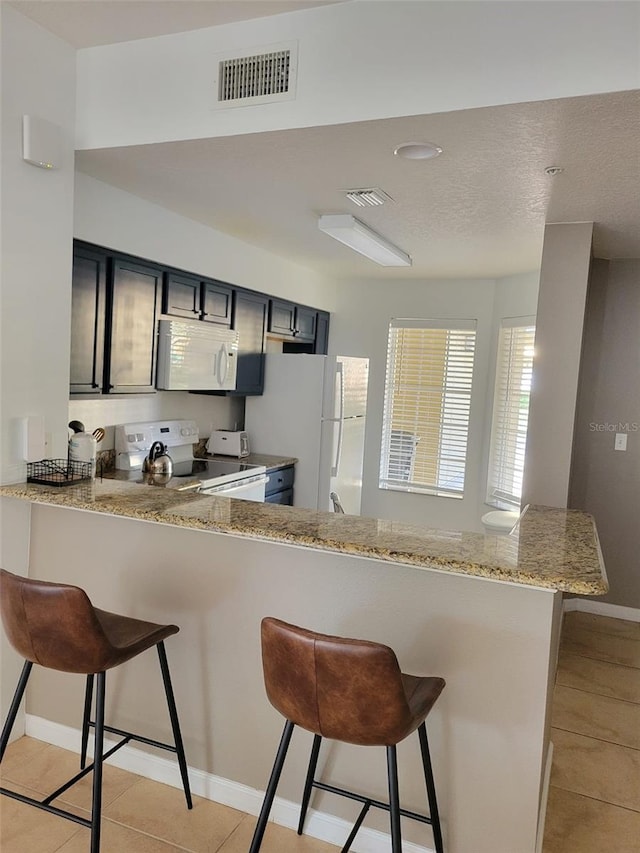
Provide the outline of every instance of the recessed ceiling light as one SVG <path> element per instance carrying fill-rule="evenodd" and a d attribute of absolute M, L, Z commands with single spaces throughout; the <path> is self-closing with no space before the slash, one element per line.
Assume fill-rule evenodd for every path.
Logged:
<path fill-rule="evenodd" d="M 442 148 L 432 143 L 426 142 L 409 142 L 399 145 L 394 151 L 394 155 L 408 159 L 430 159 L 438 156 L 443 152 Z"/>
<path fill-rule="evenodd" d="M 545 173 L 550 176 L 554 176 L 563 172 L 565 168 L 556 166 L 545 167 Z"/>

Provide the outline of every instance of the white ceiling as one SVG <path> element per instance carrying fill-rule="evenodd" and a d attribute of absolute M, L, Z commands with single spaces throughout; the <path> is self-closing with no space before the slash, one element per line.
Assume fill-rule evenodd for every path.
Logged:
<path fill-rule="evenodd" d="M 145 146 L 77 152 L 78 169 L 219 230 L 332 275 L 377 277 L 500 276 L 538 268 L 545 222 L 595 221 L 595 256 L 609 258 L 640 257 L 640 91 L 577 98 L 485 108 L 466 111 Z M 147 37 L 318 6 L 333 0 L 273 0 L 13 0 L 12 6 L 78 47 Z M 413 256 L 413 268 L 393 271 L 376 266 L 317 230 L 318 214 L 351 212 Z M 444 153 L 434 161 L 403 161 L 392 155 L 399 142 L 428 139 L 444 148 Z M 340 193 L 346 188 L 379 186 L 395 200 L 379 208 L 357 208 Z M 545 166 L 563 166 L 564 172 L 552 179 L 545 174 Z"/>
<path fill-rule="evenodd" d="M 538 268 L 545 222 L 595 221 L 595 255 L 608 258 L 640 257 L 640 91 L 627 92 L 419 116 L 210 139 L 77 152 L 78 169 L 240 239 L 334 275 L 391 277 L 500 276 Z M 362 258 L 316 229 L 319 213 L 352 213 L 413 256 L 413 268 L 390 271 Z M 406 161 L 392 155 L 399 142 L 427 139 L 441 146 L 445 153 L 431 161 Z M 343 195 L 341 189 L 379 186 L 394 199 L 380 208 L 358 208 Z M 552 179 L 544 173 L 547 166 L 562 166 L 565 171 Z"/>
<path fill-rule="evenodd" d="M 62 0 L 12 0 L 11 6 L 76 47 L 81 48 L 165 35 L 305 9 L 337 2 L 342 0 L 159 0 Z"/>

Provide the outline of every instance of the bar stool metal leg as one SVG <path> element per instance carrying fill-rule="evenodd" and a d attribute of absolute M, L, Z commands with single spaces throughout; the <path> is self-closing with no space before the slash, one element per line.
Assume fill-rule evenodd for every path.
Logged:
<path fill-rule="evenodd" d="M 159 659 L 169 712 L 176 750 L 183 786 L 188 809 L 192 809 L 192 800 L 188 775 L 186 759 L 177 712 L 174 695 L 171 682 L 164 642 L 157 643 L 157 647 Z"/>
<path fill-rule="evenodd" d="M 392 849 L 392 853 L 402 853 L 399 795 L 397 767 L 397 754 L 395 746 L 387 746 L 387 760 L 390 814 Z"/>
<path fill-rule="evenodd" d="M 2 761 L 17 714 L 32 669 L 33 663 L 29 661 L 25 661 L 21 674 L 10 708 L 7 718 L 4 725 L 0 739 L 0 762 Z"/>
<path fill-rule="evenodd" d="M 94 759 L 91 825 L 91 853 L 99 853 L 100 849 L 102 786 L 103 752 L 105 703 L 106 672 L 98 672 L 97 685 Z"/>
<path fill-rule="evenodd" d="M 302 836 L 304 823 L 310 799 L 322 740 L 321 736 L 316 734 L 314 737 L 302 800 L 300 816 L 297 834 Z"/>
<path fill-rule="evenodd" d="M 437 803 L 436 794 L 425 723 L 422 723 L 418 728 L 423 766 L 427 791 L 433 835 L 436 853 L 444 853 L 443 842 L 440 823 Z"/>
<path fill-rule="evenodd" d="M 272 805 L 290 742 L 294 727 L 294 723 L 288 720 L 285 724 L 279 747 L 269 780 L 263 803 L 249 851 L 249 853 L 257 853 L 260 849 Z"/>
<path fill-rule="evenodd" d="M 83 770 L 86 766 L 86 762 L 90 725 L 90 720 L 93 692 L 94 674 L 88 674 L 86 679 L 85 698 L 83 714 L 82 729 L 81 754 L 80 766 Z"/>

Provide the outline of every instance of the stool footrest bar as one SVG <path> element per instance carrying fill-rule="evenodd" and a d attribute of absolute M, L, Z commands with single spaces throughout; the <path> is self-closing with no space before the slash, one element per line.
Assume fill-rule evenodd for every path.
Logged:
<path fill-rule="evenodd" d="M 70 820 L 83 826 L 83 827 L 90 828 L 92 824 L 90 820 L 81 817 L 75 814 L 48 804 L 46 800 L 42 801 L 23 795 L 5 788 L 0 788 L 0 794 L 4 795 L 23 803 L 33 806 L 51 814 Z"/>
<path fill-rule="evenodd" d="M 314 780 L 311 785 L 320 790 L 335 794 L 385 810 L 390 812 L 390 804 L 369 798 L 344 789 Z M 400 808 L 400 814 L 405 817 L 425 823 L 432 824 L 431 818 L 402 808 Z"/>
<path fill-rule="evenodd" d="M 145 737 L 141 735 L 138 735 L 104 724 L 104 731 L 121 736 L 127 739 L 125 742 L 132 740 L 169 751 L 175 754 L 177 750 L 175 746 L 170 744 Z M 95 721 L 89 721 L 89 726 L 95 728 Z M 117 747 L 124 745 L 124 742 Z"/>
<path fill-rule="evenodd" d="M 93 770 L 95 763 L 93 762 L 83 769 L 46 798 L 43 803 L 48 804 L 54 800 L 71 787 L 77 782 Z M 113 754 L 127 743 L 132 738 L 125 738 L 113 747 L 103 755 L 103 761 L 107 760 Z"/>

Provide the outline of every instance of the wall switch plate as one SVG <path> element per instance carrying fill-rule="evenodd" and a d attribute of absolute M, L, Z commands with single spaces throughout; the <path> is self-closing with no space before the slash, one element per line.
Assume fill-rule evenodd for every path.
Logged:
<path fill-rule="evenodd" d="M 620 451 L 626 451 L 627 447 L 627 433 L 616 433 L 615 440 L 614 449 Z"/>

